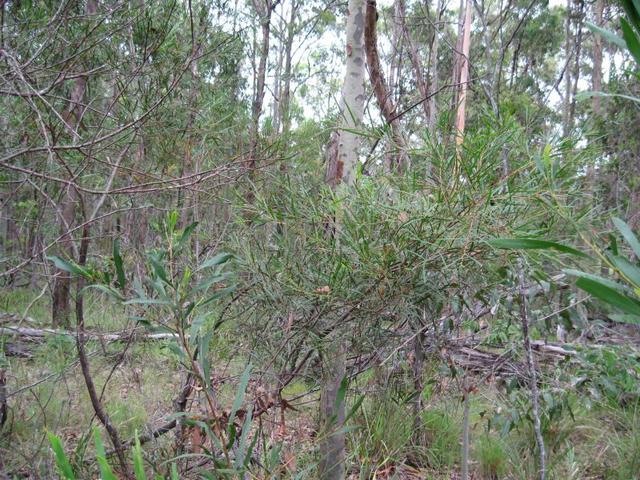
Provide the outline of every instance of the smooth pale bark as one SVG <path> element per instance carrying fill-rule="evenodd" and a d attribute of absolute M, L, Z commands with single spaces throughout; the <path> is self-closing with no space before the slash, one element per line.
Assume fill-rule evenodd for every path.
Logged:
<path fill-rule="evenodd" d="M 466 116 L 466 106 L 467 88 L 469 77 L 469 64 L 470 42 L 471 19 L 472 9 L 471 0 L 467 0 L 465 9 L 463 31 L 461 46 L 460 59 L 459 94 L 455 125 L 456 131 L 456 145 L 459 147 L 462 143 L 464 135 Z"/>
<path fill-rule="evenodd" d="M 346 30 L 346 75 L 343 83 L 340 108 L 341 112 L 341 129 L 333 133 L 328 149 L 328 157 L 326 181 L 334 189 L 348 189 L 354 184 L 359 156 L 360 137 L 355 132 L 361 125 L 364 112 L 365 94 L 364 82 L 365 74 L 364 32 L 365 18 L 365 0 L 349 0 Z M 319 428 L 321 435 L 319 442 L 320 459 L 319 466 L 319 477 L 323 480 L 341 480 L 345 478 L 345 436 L 342 430 L 345 417 L 345 408 L 344 401 L 338 401 L 338 393 L 346 372 L 346 346 L 342 328 L 338 324 L 326 338 L 326 347 L 323 353 L 323 371 L 320 397 Z M 333 230 L 338 232 L 339 217 Z"/>
<path fill-rule="evenodd" d="M 365 25 L 364 29 L 365 49 L 370 79 L 377 102 L 383 117 L 391 128 L 392 140 L 394 144 L 389 156 L 389 171 L 403 171 L 408 164 L 407 147 L 402 131 L 400 120 L 397 116 L 396 107 L 394 103 L 382 69 L 377 46 L 377 31 L 376 27 L 377 13 L 376 0 L 367 0 Z"/>
<path fill-rule="evenodd" d="M 360 144 L 360 136 L 353 132 L 360 127 L 364 113 L 365 91 L 364 87 L 365 65 L 364 38 L 365 8 L 365 0 L 349 0 L 346 34 L 347 32 L 346 55 L 346 74 L 343 84 L 340 104 L 341 120 L 341 129 L 333 134 L 332 142 L 329 146 L 326 182 L 334 188 L 341 184 L 351 186 L 355 180 L 355 175 L 358 159 L 358 151 Z"/>

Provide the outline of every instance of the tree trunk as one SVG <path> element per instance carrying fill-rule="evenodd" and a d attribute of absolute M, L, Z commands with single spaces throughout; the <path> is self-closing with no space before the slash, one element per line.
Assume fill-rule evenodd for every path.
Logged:
<path fill-rule="evenodd" d="M 402 132 L 400 120 L 397 116 L 396 107 L 393 101 L 381 67 L 377 46 L 377 33 L 376 29 L 377 11 L 376 0 L 367 0 L 366 11 L 366 17 L 364 31 L 366 58 L 369 69 L 369 76 L 378 105 L 385 120 L 391 127 L 392 140 L 394 144 L 389 159 L 390 171 L 403 171 L 408 164 L 407 147 Z"/>
<path fill-rule="evenodd" d="M 572 56 L 572 33 L 571 28 L 572 6 L 572 0 L 567 0 L 567 8 L 565 24 L 565 56 L 567 64 L 564 74 L 564 80 L 563 115 L 563 135 L 567 136 L 571 129 L 570 109 L 571 105 L 571 99 L 572 71 L 569 60 Z"/>
<path fill-rule="evenodd" d="M 56 269 L 54 283 L 52 301 L 52 323 L 53 327 L 63 327 L 68 328 L 70 325 L 70 294 L 71 278 L 68 272 L 62 270 Z M 77 198 L 77 193 L 72 186 L 68 186 L 66 191 L 63 195 L 58 214 L 60 222 L 59 234 L 63 237 L 59 243 L 59 253 L 64 257 L 72 257 L 73 247 L 72 243 L 73 241 L 72 235 L 69 231 L 74 223 Z"/>
<path fill-rule="evenodd" d="M 292 50 L 295 33 L 295 20 L 297 13 L 298 3 L 294 0 L 291 5 L 290 17 L 287 27 L 287 36 L 285 46 L 285 61 L 283 79 L 284 84 L 282 90 L 282 96 L 280 104 L 280 112 L 282 127 L 283 138 L 285 149 L 288 145 L 288 140 L 291 123 L 291 114 L 290 110 L 291 94 L 292 58 Z"/>
<path fill-rule="evenodd" d="M 592 85 L 593 91 L 602 91 L 602 56 L 603 52 L 602 43 L 602 37 L 598 34 L 594 34 L 593 37 L 594 44 L 593 49 L 593 64 Z M 604 0 L 596 0 L 594 10 L 595 24 L 602 29 L 603 26 L 603 20 Z M 592 98 L 592 108 L 595 115 L 600 117 L 601 113 L 601 101 L 599 96 L 595 95 Z"/>
<path fill-rule="evenodd" d="M 428 95 L 429 95 L 427 85 L 424 78 L 422 62 L 417 47 L 413 42 L 408 28 L 406 24 L 406 6 L 404 0 L 397 0 L 398 6 L 398 20 L 401 24 L 401 26 L 411 63 L 413 67 L 418 91 L 422 100 L 422 106 L 425 118 L 428 122 L 430 117 Z"/>
<path fill-rule="evenodd" d="M 458 84 L 460 78 L 462 45 L 464 29 L 465 5 L 465 0 L 460 0 L 458 16 L 458 28 L 456 42 L 454 50 L 453 70 L 451 79 L 451 83 L 454 85 Z M 456 112 L 459 102 L 459 88 L 454 88 L 451 100 L 451 111 Z"/>
<path fill-rule="evenodd" d="M 334 189 L 348 189 L 354 184 L 359 155 L 360 136 L 355 133 L 361 125 L 364 112 L 365 92 L 364 84 L 365 66 L 364 40 L 365 16 L 365 0 L 349 0 L 346 30 L 346 73 L 343 85 L 340 105 L 341 115 L 341 129 L 333 133 L 328 149 L 326 181 Z M 339 389 L 346 372 L 346 346 L 343 333 L 339 326 L 326 338 L 328 346 L 323 354 L 323 372 L 320 398 L 319 431 L 323 432 L 319 444 L 320 455 L 319 476 L 321 480 L 341 480 L 345 478 L 345 436 L 342 430 L 345 416 L 345 403 L 338 398 Z M 340 223 L 338 217 L 335 222 Z"/>
<path fill-rule="evenodd" d="M 442 0 L 438 0 L 434 20 L 434 31 L 429 63 L 430 71 L 430 87 L 428 92 L 430 96 L 429 101 L 429 114 L 428 127 L 431 134 L 434 134 L 437 121 L 438 111 L 435 93 L 438 89 L 438 58 L 439 40 L 438 36 L 439 30 L 442 6 Z"/>
<path fill-rule="evenodd" d="M 394 0 L 392 19 L 392 49 L 391 62 L 389 70 L 389 91 L 392 101 L 397 102 L 399 101 L 398 89 L 397 88 L 401 81 L 401 71 L 404 49 L 404 37 L 403 33 L 404 17 L 402 10 L 402 0 Z"/>
<path fill-rule="evenodd" d="M 464 18 L 463 35 L 461 45 L 460 60 L 459 93 L 455 124 L 456 132 L 456 145 L 459 147 L 462 143 L 464 135 L 466 116 L 466 106 L 467 86 L 469 78 L 469 64 L 470 42 L 471 19 L 472 9 L 471 0 L 467 0 L 466 3 Z"/>
<path fill-rule="evenodd" d="M 254 98 L 252 104 L 252 118 L 250 136 L 248 167 L 250 172 L 254 172 L 257 165 L 257 148 L 258 142 L 259 124 L 262 113 L 265 90 L 266 74 L 270 43 L 270 32 L 272 8 L 272 0 L 254 0 L 253 4 L 260 18 L 262 38 L 259 61 L 256 73 Z"/>
<path fill-rule="evenodd" d="M 573 72 L 572 77 L 573 82 L 569 118 L 569 126 L 571 130 L 574 124 L 578 86 L 578 82 L 580 77 L 580 71 L 581 65 L 580 65 L 582 46 L 582 39 L 584 15 L 584 0 L 577 0 L 578 6 L 579 7 L 577 12 L 576 25 L 577 31 L 575 41 L 575 55 Z"/>

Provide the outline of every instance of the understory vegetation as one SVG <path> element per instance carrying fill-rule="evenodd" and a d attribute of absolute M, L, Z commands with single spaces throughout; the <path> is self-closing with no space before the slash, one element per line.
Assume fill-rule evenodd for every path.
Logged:
<path fill-rule="evenodd" d="M 500 1 L 377 1 L 254 0 L 250 2 L 86 0 L 0 3 L 0 479 L 482 479 L 640 479 L 640 120 L 640 6 L 636 0 Z"/>

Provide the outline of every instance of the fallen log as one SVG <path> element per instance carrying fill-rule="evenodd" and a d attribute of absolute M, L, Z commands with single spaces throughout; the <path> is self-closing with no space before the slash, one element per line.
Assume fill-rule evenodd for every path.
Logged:
<path fill-rule="evenodd" d="M 19 337 L 20 339 L 28 341 L 38 341 L 49 336 L 67 336 L 72 338 L 76 338 L 76 332 L 66 330 L 46 328 L 38 328 L 24 327 L 12 325 L 7 325 L 0 328 L 0 335 Z M 136 340 L 167 340 L 179 338 L 177 334 L 171 333 L 146 333 L 138 332 L 134 331 L 115 333 L 86 332 L 85 337 L 109 342 L 128 341 L 131 336 Z"/>
<path fill-rule="evenodd" d="M 26 346 L 21 344 L 7 343 L 5 342 L 3 345 L 3 351 L 5 356 L 10 357 L 24 358 L 29 359 L 33 357 L 32 353 Z"/>

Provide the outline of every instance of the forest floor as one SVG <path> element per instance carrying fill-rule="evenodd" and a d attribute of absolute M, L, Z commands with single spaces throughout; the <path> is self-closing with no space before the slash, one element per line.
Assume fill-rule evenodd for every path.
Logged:
<path fill-rule="evenodd" d="M 459 478 L 463 410 L 458 382 L 441 373 L 434 361 L 422 395 L 421 433 L 417 434 L 410 413 L 413 401 L 402 394 L 406 381 L 402 368 L 380 385 L 373 370 L 365 372 L 353 383 L 351 404 L 365 391 L 367 396 L 349 423 L 350 478 L 455 479 Z M 51 335 L 42 341 L 26 345 L 31 358 L 8 356 L 2 359 L 6 371 L 8 416 L 0 437 L 0 478 L 57 478 L 54 459 L 45 433 L 52 432 L 60 437 L 70 457 L 81 463 L 92 429 L 98 425 L 85 388 L 72 337 Z M 546 412 L 544 429 L 549 457 L 550 479 L 640 479 L 640 405 L 637 400 L 627 403 L 575 394 L 559 384 L 542 392 Z M 124 439 L 131 439 L 164 423 L 172 411 L 172 403 L 180 385 L 182 371 L 176 356 L 168 347 L 169 341 L 102 342 L 95 338 L 87 343 L 92 373 L 110 417 Z M 474 479 L 510 478 L 521 479 L 535 478 L 536 463 L 527 392 L 523 389 L 509 390 L 493 378 L 471 377 L 467 380 L 477 383 L 477 390 L 470 398 L 471 472 Z M 282 478 L 313 478 L 314 452 L 314 424 L 317 395 L 310 384 L 300 381 L 291 383 L 283 393 L 295 408 L 286 410 L 285 427 L 277 410 L 261 418 L 265 442 L 281 442 Z M 31 290 L 13 290 L 0 293 L 0 312 L 21 315 L 29 305 L 29 320 L 23 320 L 21 325 L 36 328 L 48 327 L 48 301 Z M 221 404 L 232 404 L 238 377 L 246 359 L 237 357 L 222 337 L 214 350 L 214 371 Z M 105 306 L 98 299 L 88 304 L 88 330 L 102 333 L 123 331 L 128 322 L 116 308 Z M 173 432 L 146 444 L 144 449 L 149 468 L 162 472 L 176 438 Z M 253 380 L 248 389 L 250 395 L 262 387 Z M 199 412 L 197 394 L 189 410 Z M 5 335 L 5 345 L 16 340 Z M 198 442 L 194 436 L 186 442 Z"/>

